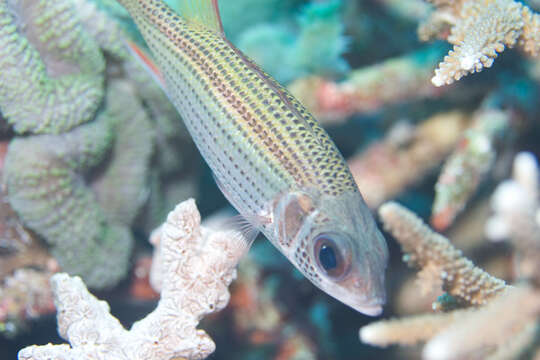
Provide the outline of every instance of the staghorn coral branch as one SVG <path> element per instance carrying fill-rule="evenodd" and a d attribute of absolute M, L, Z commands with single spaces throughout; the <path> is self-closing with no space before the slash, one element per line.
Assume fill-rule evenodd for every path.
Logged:
<path fill-rule="evenodd" d="M 540 311 L 540 292 L 528 287 L 517 287 L 510 290 L 485 306 L 466 315 L 438 334 L 427 343 L 423 351 L 423 358 L 433 360 L 445 360 L 471 358 L 484 358 L 500 345 L 511 343 L 514 336 L 526 331 L 528 327 L 535 323 Z"/>
<path fill-rule="evenodd" d="M 450 84 L 468 74 L 481 71 L 485 67 L 491 67 L 498 53 L 502 52 L 506 47 L 513 47 L 517 44 L 527 53 L 532 56 L 539 56 L 540 43 L 538 42 L 540 29 L 540 16 L 534 13 L 526 6 L 512 0 L 467 0 L 454 2 L 444 1 L 432 1 L 439 9 L 432 15 L 430 20 L 423 24 L 419 32 L 423 40 L 436 35 L 437 30 L 445 32 L 444 20 L 452 26 L 447 40 L 455 46 L 439 65 L 431 82 L 436 86 Z"/>
<path fill-rule="evenodd" d="M 493 240 L 501 240 L 509 237 L 516 251 L 517 277 L 527 279 L 538 285 L 540 284 L 540 225 L 539 216 L 540 206 L 538 194 L 539 171 L 536 158 L 531 153 L 523 152 L 517 155 L 514 160 L 513 179 L 501 182 L 493 194 L 491 202 L 494 213 L 486 225 L 486 236 Z"/>
<path fill-rule="evenodd" d="M 442 281 L 444 290 L 464 303 L 471 305 L 483 305 L 506 289 L 505 282 L 490 275 L 477 267 L 469 260 L 463 256 L 460 250 L 454 248 L 450 242 L 441 235 L 434 232 L 425 225 L 420 218 L 402 206 L 394 202 L 390 202 L 382 205 L 379 209 L 379 214 L 384 224 L 385 229 L 391 233 L 400 244 L 406 254 L 405 261 L 410 265 L 414 264 L 423 268 L 429 267 L 433 269 Z"/>
<path fill-rule="evenodd" d="M 424 314 L 409 317 L 402 319 L 397 319 L 378 321 L 365 326 L 360 329 L 360 340 L 366 343 L 379 346 L 386 346 L 394 344 L 405 345 L 414 345 L 428 340 L 438 333 L 449 327 L 452 323 L 469 315 L 474 310 L 457 310 L 446 313 Z"/>
<path fill-rule="evenodd" d="M 441 231 L 450 226 L 455 218 L 463 209 L 467 201 L 474 193 L 484 176 L 490 169 L 496 155 L 493 143 L 497 135 L 509 128 L 511 117 L 510 112 L 486 108 L 478 111 L 473 117 L 471 127 L 465 131 L 456 149 L 446 161 L 435 186 L 435 199 L 433 205 L 431 222 L 435 229 Z"/>
<path fill-rule="evenodd" d="M 109 312 L 108 305 L 92 296 L 78 277 L 72 278 L 65 274 L 58 274 L 51 278 L 58 311 L 58 329 L 61 336 L 70 342 L 71 346 L 61 345 L 30 346 L 19 351 L 19 360 L 92 358 L 97 359 L 161 360 L 168 359 L 203 359 L 215 350 L 215 344 L 205 332 L 196 328 L 197 324 L 204 316 L 224 308 L 229 300 L 229 293 L 227 287 L 236 275 L 235 265 L 246 250 L 245 240 L 224 232 L 214 232 L 200 227 L 200 216 L 192 199 L 178 205 L 169 215 L 161 230 L 161 237 L 157 246 L 163 279 L 161 297 L 157 308 L 143 319 L 135 323 L 128 332 Z"/>
<path fill-rule="evenodd" d="M 386 203 L 378 210 L 386 227 L 398 240 L 407 254 L 404 258 L 408 263 L 415 263 L 421 266 L 423 272 L 432 267 L 432 272 L 438 273 L 443 282 L 443 288 L 470 308 L 442 313 L 417 315 L 406 318 L 375 322 L 360 329 L 360 337 L 362 341 L 379 346 L 386 346 L 392 344 L 411 345 L 421 342 L 426 342 L 422 355 L 425 360 L 489 359 L 502 359 L 519 358 L 525 354 L 534 346 L 537 339 L 538 319 L 540 315 L 540 293 L 538 289 L 526 284 L 521 284 L 511 287 L 477 268 L 449 243 L 447 239 L 431 231 L 417 216 L 395 203 Z M 537 180 L 528 182 L 532 187 Z"/>
<path fill-rule="evenodd" d="M 49 1 L 43 0 L 29 0 L 15 1 L 1 0 L 0 5 L 0 107 L 3 115 L 18 133 L 58 133 L 66 131 L 93 118 L 103 96 L 103 90 L 105 61 L 96 42 L 83 29 L 72 1 L 68 0 Z"/>
<path fill-rule="evenodd" d="M 337 83 L 318 77 L 309 77 L 297 80 L 289 86 L 290 90 L 314 115 L 317 119 L 323 123 L 339 122 L 356 113 L 372 112 L 387 104 L 402 102 L 414 98 L 436 97 L 440 95 L 441 91 L 433 88 L 427 81 L 436 65 L 438 59 L 445 52 L 444 48 L 437 46 L 431 46 L 407 55 L 387 60 L 379 64 L 356 70 L 350 73 L 344 81 Z"/>
<path fill-rule="evenodd" d="M 427 173 L 440 164 L 450 151 L 454 148 L 467 124 L 468 116 L 461 112 L 453 111 L 434 115 L 416 127 L 401 123 L 396 124 L 388 133 L 384 140 L 371 144 L 367 149 L 347 160 L 349 167 L 368 205 L 374 208 L 401 192 L 407 187 L 419 180 Z"/>
<path fill-rule="evenodd" d="M 530 321 L 524 325 L 522 330 L 518 332 L 514 332 L 509 340 L 505 341 L 501 344 L 498 344 L 496 351 L 487 358 L 487 360 L 496 360 L 517 359 L 526 358 L 531 351 L 538 347 L 538 343 L 539 339 L 538 336 L 540 329 L 540 324 L 534 321 Z"/>
<path fill-rule="evenodd" d="M 520 37 L 519 42 L 520 47 L 522 48 L 524 52 L 534 57 L 538 57 L 540 54 L 540 15 L 534 12 L 530 9 L 524 5 L 522 12 L 523 20 L 524 23 L 522 36 Z"/>
<path fill-rule="evenodd" d="M 360 336 L 361 340 L 372 345 L 385 346 L 392 344 L 409 345 L 427 341 L 423 351 L 423 359 L 430 360 L 475 359 L 496 359 L 504 355 L 503 359 L 517 358 L 534 339 L 534 331 L 536 327 L 536 318 L 540 312 L 540 293 L 536 290 L 526 286 L 519 286 L 509 290 L 481 308 L 474 308 L 443 313 L 418 315 L 402 319 L 380 321 L 367 325 L 360 330 Z"/>

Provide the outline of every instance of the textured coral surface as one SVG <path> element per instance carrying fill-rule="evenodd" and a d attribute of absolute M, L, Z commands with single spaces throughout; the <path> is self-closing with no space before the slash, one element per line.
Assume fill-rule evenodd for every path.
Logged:
<path fill-rule="evenodd" d="M 227 287 L 236 276 L 236 264 L 245 251 L 245 240 L 232 233 L 210 231 L 199 226 L 201 220 L 193 199 L 180 203 L 170 214 L 162 227 L 158 230 L 154 261 L 160 264 L 154 271 L 160 272 L 161 297 L 156 309 L 143 319 L 136 322 L 129 331 L 125 330 L 116 318 L 110 314 L 108 304 L 90 294 L 81 279 L 63 273 L 54 275 L 51 280 L 58 312 L 58 332 L 72 345 L 50 345 L 28 347 L 19 352 L 19 359 L 74 359 L 78 358 L 109 359 L 198 359 L 205 358 L 216 349 L 213 340 L 203 331 L 195 327 L 204 316 L 222 309 L 227 305 L 230 296 Z"/>

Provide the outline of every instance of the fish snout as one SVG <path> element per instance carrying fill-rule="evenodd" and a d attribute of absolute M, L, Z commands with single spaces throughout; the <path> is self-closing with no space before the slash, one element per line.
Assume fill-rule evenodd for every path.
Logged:
<path fill-rule="evenodd" d="M 386 294 L 384 277 L 384 273 L 364 278 L 357 278 L 353 283 L 355 290 L 354 292 L 361 295 L 355 308 L 359 311 L 367 315 L 376 316 L 382 312 L 382 308 L 386 301 Z"/>

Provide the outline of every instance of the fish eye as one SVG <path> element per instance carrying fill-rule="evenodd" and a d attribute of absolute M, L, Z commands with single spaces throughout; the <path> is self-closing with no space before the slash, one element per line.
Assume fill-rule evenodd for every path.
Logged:
<path fill-rule="evenodd" d="M 343 250 L 341 245 L 342 241 L 338 234 L 319 234 L 315 239 L 314 254 L 318 265 L 329 277 L 340 279 L 348 272 L 350 265 L 350 257 L 343 253 Z"/>

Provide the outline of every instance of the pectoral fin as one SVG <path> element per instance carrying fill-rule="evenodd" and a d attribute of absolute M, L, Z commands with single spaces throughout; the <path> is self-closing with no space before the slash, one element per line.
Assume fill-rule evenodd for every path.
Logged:
<path fill-rule="evenodd" d="M 262 214 L 239 214 L 227 220 L 223 225 L 226 231 L 228 229 L 239 232 L 245 240 L 248 248 L 249 248 L 259 233 L 262 226 L 268 224 L 272 221 L 270 217 Z M 234 206 L 235 203 L 232 197 L 227 190 L 215 175 L 212 172 L 212 175 L 216 184 L 227 200 Z"/>

